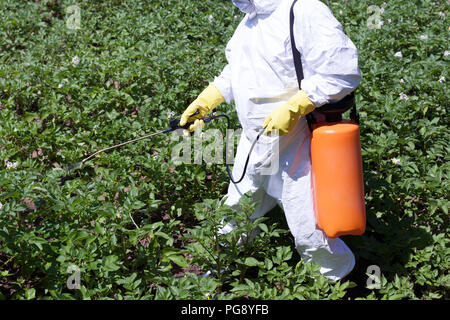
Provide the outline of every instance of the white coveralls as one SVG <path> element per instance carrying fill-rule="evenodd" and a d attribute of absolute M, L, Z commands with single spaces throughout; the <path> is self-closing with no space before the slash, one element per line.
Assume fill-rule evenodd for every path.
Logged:
<path fill-rule="evenodd" d="M 233 99 L 243 130 L 237 150 L 233 171 L 234 179 L 240 177 L 251 144 L 261 130 L 263 122 L 272 110 L 282 105 L 299 90 L 293 59 L 289 31 L 289 14 L 293 0 L 232 0 L 240 10 L 246 13 L 226 47 L 227 64 L 220 75 L 213 82 L 228 103 Z M 251 217 L 259 218 L 279 204 L 284 211 L 289 228 L 295 239 L 295 247 L 304 261 L 311 261 L 322 266 L 320 272 L 330 280 L 339 280 L 353 269 L 355 262 L 354 255 L 340 238 L 331 239 L 316 227 L 311 186 L 310 133 L 305 119 L 300 117 L 295 128 L 288 134 L 280 137 L 262 135 L 252 153 L 245 178 L 237 185 L 230 183 L 226 201 L 229 206 L 236 207 L 242 195 L 251 190 L 254 198 L 259 204 Z M 318 108 L 326 103 L 338 101 L 351 92 L 359 85 L 361 76 L 358 66 L 357 50 L 352 42 L 343 32 L 341 24 L 336 20 L 328 7 L 318 0 L 298 0 L 294 8 L 294 35 L 297 48 L 301 53 L 304 76 L 301 86 L 312 103 Z M 261 174 L 261 169 L 270 167 L 274 154 L 271 147 L 277 143 L 279 148 L 279 166 L 274 174 Z"/>

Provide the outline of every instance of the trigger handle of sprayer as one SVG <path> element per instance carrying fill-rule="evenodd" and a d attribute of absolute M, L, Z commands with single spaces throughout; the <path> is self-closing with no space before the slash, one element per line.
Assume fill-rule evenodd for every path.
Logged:
<path fill-rule="evenodd" d="M 179 125 L 180 121 L 179 117 L 175 119 L 173 119 L 169 120 L 169 124 L 170 128 L 166 129 L 165 132 L 169 132 L 174 131 L 178 129 L 189 129 L 190 125 L 191 125 L 195 122 L 189 122 L 182 126 Z M 204 121 L 204 123 L 208 123 L 214 118 L 210 117 L 205 117 L 207 118 L 200 119 Z"/>
<path fill-rule="evenodd" d="M 195 122 L 193 121 L 189 122 L 182 126 L 179 125 L 181 119 L 179 118 L 175 118 L 177 119 L 173 119 L 169 120 L 169 126 L 171 127 L 163 131 L 165 132 L 169 132 L 174 131 L 178 129 L 189 129 L 190 125 L 191 125 Z M 212 119 L 213 121 L 214 117 L 206 117 L 202 119 L 200 119 L 204 121 L 204 123 L 209 123 Z M 193 116 L 198 115 L 200 111 L 198 109 L 194 114 L 190 115 Z"/>

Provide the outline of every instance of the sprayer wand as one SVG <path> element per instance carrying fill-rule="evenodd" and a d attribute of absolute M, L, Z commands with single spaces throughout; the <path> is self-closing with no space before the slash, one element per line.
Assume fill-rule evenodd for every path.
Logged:
<path fill-rule="evenodd" d="M 164 133 L 171 132 L 180 129 L 188 129 L 194 122 L 190 122 L 182 126 L 179 125 L 180 119 L 172 119 L 168 122 L 170 127 L 164 130 L 160 131 L 137 138 L 128 141 L 109 147 L 99 150 L 80 161 L 74 164 L 69 165 L 66 170 L 69 171 L 82 166 L 85 162 L 89 160 L 98 154 L 114 149 L 142 140 Z M 233 179 L 228 163 L 226 163 L 226 169 L 229 176 L 231 180 L 234 184 L 241 182 L 245 175 L 249 160 L 251 154 L 254 146 L 258 140 L 263 131 L 262 129 L 252 144 L 247 157 L 243 171 L 242 176 L 237 181 Z M 225 118 L 227 121 L 227 129 L 231 129 L 231 126 L 229 117 L 223 114 L 214 116 L 203 118 L 204 123 L 208 123 L 212 120 L 220 118 Z M 227 138 L 225 141 L 225 147 L 228 151 L 227 144 Z M 68 178 L 64 177 L 62 181 L 64 181 Z M 197 111 L 194 115 L 198 113 Z"/>

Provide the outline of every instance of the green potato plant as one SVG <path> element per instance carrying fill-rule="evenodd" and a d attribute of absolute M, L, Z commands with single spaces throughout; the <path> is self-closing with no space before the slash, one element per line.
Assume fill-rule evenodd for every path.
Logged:
<path fill-rule="evenodd" d="M 318 266 L 302 261 L 295 249 L 282 213 L 278 208 L 262 219 L 250 220 L 253 204 L 244 199 L 239 210 L 225 206 L 222 199 L 230 182 L 222 164 L 174 164 L 170 156 L 174 145 L 167 134 L 98 155 L 68 175 L 65 168 L 100 149 L 167 128 L 169 119 L 178 116 L 226 64 L 225 45 L 243 16 L 229 0 L 79 1 L 52 0 L 30 1 L 0 1 L 0 215 L 0 299 L 449 299 L 449 146 L 448 117 L 449 9 L 447 1 L 426 0 L 408 1 L 325 1 L 358 49 L 362 81 L 356 92 L 360 123 L 368 229 L 364 235 L 342 237 L 356 255 L 356 267 L 348 277 L 336 283 L 327 281 L 318 271 Z M 234 130 L 240 127 L 233 105 L 223 104 L 216 110 L 229 116 Z M 232 218 L 238 227 L 228 235 L 219 235 L 216 228 Z M 73 28 L 75 11 L 67 9 L 75 5 L 80 11 L 79 28 Z M 369 266 L 378 266 L 380 273 L 375 282 Z M 226 123 L 218 121 L 213 126 L 225 133 Z"/>

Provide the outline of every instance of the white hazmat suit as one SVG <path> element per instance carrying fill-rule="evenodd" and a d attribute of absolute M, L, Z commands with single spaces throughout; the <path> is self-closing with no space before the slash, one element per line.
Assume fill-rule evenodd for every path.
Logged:
<path fill-rule="evenodd" d="M 291 49 L 289 15 L 293 0 L 232 0 L 241 11 L 246 13 L 226 47 L 226 56 L 228 63 L 213 83 L 224 97 L 226 102 L 235 101 L 237 114 L 243 129 L 237 150 L 233 171 L 235 179 L 241 175 L 250 146 L 262 128 L 263 122 L 272 110 L 282 105 L 299 90 Z M 355 262 L 354 255 L 340 238 L 331 239 L 316 227 L 311 186 L 310 133 L 305 118 L 300 118 L 292 131 L 283 136 L 261 136 L 251 155 L 246 176 L 240 184 L 230 183 L 225 204 L 236 207 L 240 199 L 246 192 L 251 191 L 255 200 L 259 203 L 252 217 L 259 218 L 279 204 L 284 211 L 289 228 L 295 239 L 295 247 L 304 261 L 311 261 L 322 266 L 320 272 L 330 280 L 339 280 L 353 269 Z M 294 7 L 294 35 L 297 48 L 301 53 L 304 78 L 300 85 L 316 108 L 330 102 L 338 101 L 351 92 L 359 85 L 361 77 L 358 62 L 357 50 L 352 42 L 343 32 L 341 24 L 336 20 L 328 7 L 318 0 L 298 0 Z M 273 174 L 266 174 L 261 171 L 270 167 L 275 156 L 272 150 L 272 145 L 279 145 L 279 164 Z M 230 230 L 233 225 L 227 225 L 224 230 Z"/>

